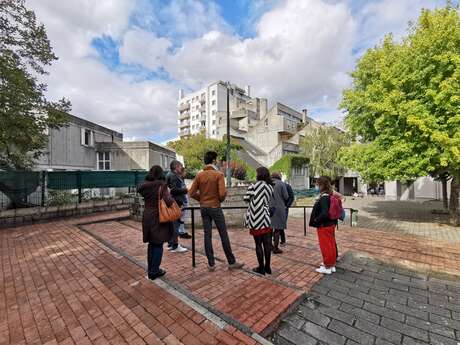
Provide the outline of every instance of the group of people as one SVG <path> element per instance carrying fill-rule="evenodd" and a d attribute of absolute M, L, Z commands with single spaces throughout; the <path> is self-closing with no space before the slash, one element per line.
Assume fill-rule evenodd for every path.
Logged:
<path fill-rule="evenodd" d="M 170 172 L 166 175 L 161 167 L 156 165 L 151 168 L 144 182 L 139 187 L 137 192 L 144 197 L 145 206 L 142 224 L 144 243 L 148 243 L 147 250 L 148 278 L 152 280 L 164 275 L 166 271 L 160 268 L 163 254 L 163 244 L 167 241 L 170 252 L 181 253 L 188 251 L 179 244 L 179 238 L 190 238 L 184 228 L 184 210 L 180 218 L 173 221 L 160 222 L 159 202 L 163 200 L 167 207 L 172 207 L 174 203 L 183 209 L 188 206 L 188 196 L 199 201 L 204 233 L 204 245 L 209 271 L 215 271 L 215 260 L 212 242 L 212 223 L 214 223 L 218 231 L 229 269 L 241 269 L 245 264 L 237 261 L 233 253 L 221 204 L 225 200 L 227 192 L 223 175 L 217 167 L 217 153 L 209 150 L 204 157 L 204 168 L 195 178 L 189 190 L 184 183 L 185 169 L 179 161 L 173 161 L 170 165 Z M 250 185 L 244 198 L 248 205 L 245 218 L 245 224 L 254 239 L 258 264 L 252 271 L 261 274 L 271 274 L 271 253 L 279 254 L 283 252 L 279 247 L 286 244 L 286 229 L 289 207 L 294 203 L 294 194 L 290 185 L 284 182 L 280 173 L 271 174 L 267 168 L 259 167 L 256 172 L 256 182 Z M 330 179 L 326 177 L 320 177 L 316 183 L 319 193 L 319 197 L 313 208 L 309 225 L 318 228 L 318 237 L 323 258 L 323 262 L 316 272 L 327 274 L 335 272 L 335 264 L 337 257 L 337 248 L 335 240 L 335 229 L 338 221 L 330 217 L 331 198 L 342 197 L 332 190 Z"/>

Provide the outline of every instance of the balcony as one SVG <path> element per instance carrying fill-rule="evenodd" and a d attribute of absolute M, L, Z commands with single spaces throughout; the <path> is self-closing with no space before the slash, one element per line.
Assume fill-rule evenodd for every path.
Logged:
<path fill-rule="evenodd" d="M 191 129 L 187 128 L 180 131 L 180 137 L 189 136 L 190 134 L 190 130 Z"/>
<path fill-rule="evenodd" d="M 178 110 L 181 112 L 187 110 L 191 109 L 190 108 L 190 104 L 189 103 L 185 103 L 180 105 L 179 104 Z"/>
<path fill-rule="evenodd" d="M 239 110 L 235 110 L 231 111 L 231 113 L 230 117 L 233 119 L 241 119 L 246 117 L 250 118 L 254 118 L 256 117 L 256 113 L 251 110 L 247 109 L 237 109 Z"/>
<path fill-rule="evenodd" d="M 277 131 L 282 134 L 295 134 L 297 131 L 297 123 L 282 116 L 277 116 L 276 121 L 274 118 L 273 124 Z"/>
<path fill-rule="evenodd" d="M 185 122 L 182 122 L 179 124 L 179 128 L 183 128 L 188 127 L 190 126 L 190 122 L 188 121 L 183 121 Z"/>
<path fill-rule="evenodd" d="M 204 97 L 203 97 L 201 99 L 200 97 L 200 102 L 203 106 L 206 102 L 206 98 Z"/>
<path fill-rule="evenodd" d="M 184 111 L 186 112 L 181 112 L 179 115 L 179 120 L 183 120 L 191 118 L 190 117 L 190 112 L 188 111 Z"/>

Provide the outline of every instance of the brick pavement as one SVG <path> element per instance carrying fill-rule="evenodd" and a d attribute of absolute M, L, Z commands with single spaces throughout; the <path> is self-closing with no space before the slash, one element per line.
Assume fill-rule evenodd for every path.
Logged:
<path fill-rule="evenodd" d="M 337 273 L 322 278 L 311 290 L 308 298 L 289 315 L 284 318 L 273 336 L 275 344 L 286 345 L 301 344 L 305 345 L 336 344 L 340 345 L 349 344 L 374 345 L 395 344 L 414 345 L 432 344 L 457 345 L 460 341 L 460 280 L 443 280 L 376 260 L 350 255 L 346 255 L 338 266 Z"/>
<path fill-rule="evenodd" d="M 166 290 L 146 280 L 144 270 L 75 227 L 75 223 L 84 220 L 94 221 L 113 217 L 114 213 L 58 222 L 39 224 L 0 231 L 0 344 L 190 344 L 255 344 L 256 342 L 231 326 L 219 327 Z"/>
<path fill-rule="evenodd" d="M 113 343 L 117 341 L 131 343 L 131 336 L 140 343 L 155 340 L 159 342 L 193 344 L 201 334 L 200 343 L 222 343 L 255 342 L 233 327 L 220 328 L 166 290 L 145 280 L 143 269 L 123 256 L 127 255 L 136 262 L 145 262 L 145 245 L 140 242 L 140 223 L 110 219 L 127 213 L 114 213 L 0 231 L 1 255 L 0 285 L 5 294 L 0 294 L 0 343 L 27 343 L 36 338 L 36 343 L 44 343 L 48 341 L 84 343 L 75 340 L 71 331 L 78 327 L 82 327 L 86 343 Z M 213 237 L 215 252 L 218 258 L 216 273 L 207 272 L 203 251 L 201 231 L 197 231 L 197 268 L 191 269 L 191 253 L 175 254 L 165 251 L 164 266 L 168 271 L 166 280 L 186 291 L 206 308 L 237 324 L 263 334 L 270 332 L 294 301 L 298 301 L 302 292 L 308 292 L 322 278 L 313 271 L 321 260 L 315 233 L 310 228 L 304 238 L 301 219 L 291 218 L 288 234 L 288 244 L 284 254 L 273 257 L 273 277 L 262 277 L 249 271 L 227 271 L 218 236 Z M 431 273 L 440 271 L 460 275 L 460 244 L 417 236 L 356 228 L 341 227 L 337 234 L 340 254 L 353 251 L 392 263 Z M 230 229 L 230 237 L 237 258 L 247 263 L 249 269 L 256 265 L 253 240 L 246 230 Z M 84 229 L 119 251 L 115 253 L 103 243 L 77 228 L 76 224 L 89 221 L 97 223 L 83 225 Z M 138 322 L 146 328 L 142 334 L 134 329 Z M 106 325 L 114 332 L 105 334 L 102 330 Z M 331 298 L 353 300 L 343 295 L 337 295 Z M 190 239 L 183 243 L 190 248 Z M 127 315 L 138 318 L 133 322 Z M 178 314 L 178 322 L 171 323 Z M 399 281 L 390 281 L 395 287 Z M 330 327 L 339 327 L 335 321 Z"/>

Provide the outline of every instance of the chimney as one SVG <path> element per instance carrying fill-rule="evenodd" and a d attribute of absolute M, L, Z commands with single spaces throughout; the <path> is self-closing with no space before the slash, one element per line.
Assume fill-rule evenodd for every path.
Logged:
<path fill-rule="evenodd" d="M 307 117 L 308 119 L 307 113 L 308 113 L 307 109 L 302 109 L 303 117 L 303 122 L 306 123 L 307 123 Z"/>
<path fill-rule="evenodd" d="M 179 99 L 185 98 L 184 97 L 184 90 L 183 89 L 179 89 Z"/>
<path fill-rule="evenodd" d="M 251 89 L 250 91 L 250 85 L 246 85 L 245 88 L 245 92 L 248 97 L 251 97 L 250 93 Z"/>

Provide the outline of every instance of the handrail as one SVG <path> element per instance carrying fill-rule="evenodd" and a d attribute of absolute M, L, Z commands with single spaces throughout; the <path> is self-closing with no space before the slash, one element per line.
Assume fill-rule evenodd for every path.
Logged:
<path fill-rule="evenodd" d="M 195 210 L 199 210 L 202 208 L 199 206 L 188 206 L 183 208 L 183 210 L 190 210 L 191 212 L 192 239 L 192 266 L 196 268 L 196 261 L 195 230 Z M 291 206 L 287 208 L 303 209 L 304 225 L 304 236 L 308 235 L 307 234 L 306 211 L 307 208 L 313 208 L 313 206 Z M 221 209 L 226 210 L 235 210 L 239 209 L 244 210 L 248 208 L 247 206 L 222 206 Z M 344 208 L 344 210 L 350 210 L 350 227 L 353 227 L 353 214 L 359 210 L 351 208 Z"/>

